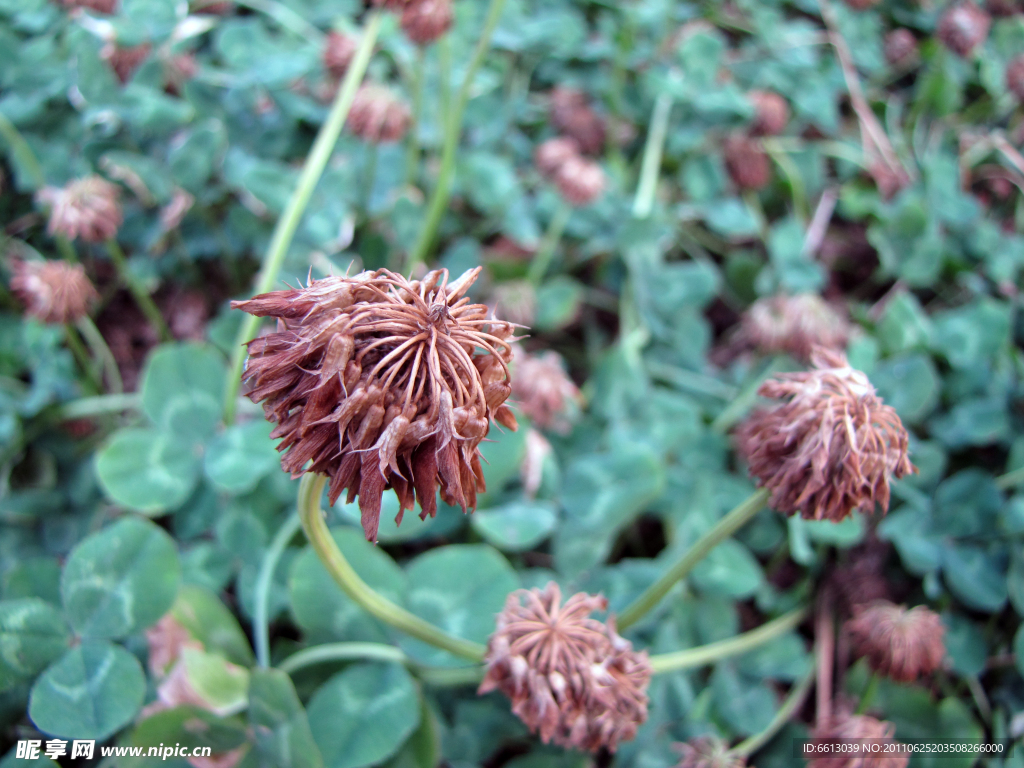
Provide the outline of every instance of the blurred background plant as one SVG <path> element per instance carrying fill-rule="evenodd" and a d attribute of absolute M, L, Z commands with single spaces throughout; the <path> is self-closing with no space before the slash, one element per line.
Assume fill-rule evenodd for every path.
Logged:
<path fill-rule="evenodd" d="M 391 0 L 371 9 L 356 0 L 64 0 L 0 0 L 0 521 L 0 718 L 6 767 L 18 738 L 96 738 L 106 743 L 211 745 L 217 766 L 555 766 L 793 766 L 793 739 L 813 734 L 1020 739 L 1024 731 L 1024 427 L 1019 289 L 1024 257 L 1024 7 L 1014 0 L 733 0 L 729 2 L 558 0 Z M 498 693 L 476 696 L 482 670 L 395 630 L 342 593 L 297 529 L 296 482 L 281 471 L 267 422 L 239 392 L 243 346 L 260 325 L 227 302 L 317 278 L 385 267 L 415 277 L 437 266 L 455 275 L 483 266 L 471 296 L 527 330 L 512 366 L 518 432 L 493 428 L 482 449 L 487 487 L 470 517 L 440 501 L 438 517 L 393 524 L 399 500 L 385 492 L 377 546 L 365 542 L 356 503 L 329 507 L 326 522 L 339 549 L 376 594 L 474 648 L 486 643 L 510 592 L 558 583 L 564 595 L 601 593 L 618 615 L 755 490 L 730 434 L 758 403 L 757 387 L 776 373 L 806 369 L 814 344 L 845 352 L 904 422 L 918 473 L 893 481 L 890 513 L 819 522 L 763 510 L 716 547 L 648 613 L 620 626 L 621 636 L 652 655 L 648 713 L 635 738 L 595 757 L 541 744 Z M 1013 757 L 944 759 L 943 765 L 1024 766 L 1020 746 Z"/>

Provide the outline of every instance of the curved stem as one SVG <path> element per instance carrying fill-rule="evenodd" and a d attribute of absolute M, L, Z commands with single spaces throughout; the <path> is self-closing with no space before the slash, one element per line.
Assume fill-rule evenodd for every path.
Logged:
<path fill-rule="evenodd" d="M 141 405 L 141 396 L 137 393 L 129 393 L 127 394 L 112 394 L 81 398 L 67 403 L 60 407 L 58 413 L 59 419 L 68 420 L 139 409 Z"/>
<path fill-rule="evenodd" d="M 995 480 L 996 487 L 1002 490 L 1006 490 L 1014 488 L 1024 482 L 1024 467 L 1022 467 L 999 476 Z"/>
<path fill-rule="evenodd" d="M 481 33 L 472 59 L 466 72 L 451 113 L 447 115 L 440 171 L 419 238 L 409 258 L 408 270 L 425 261 L 433 245 L 440 222 L 447 208 L 455 166 L 456 152 L 461 132 L 463 114 L 474 78 L 490 46 L 491 39 L 506 0 L 491 0 L 484 27 Z"/>
<path fill-rule="evenodd" d="M 750 756 L 770 741 L 794 714 L 802 704 L 815 678 L 813 666 L 799 683 L 792 688 L 779 710 L 764 730 L 747 738 L 729 751 L 736 756 L 745 758 Z"/>
<path fill-rule="evenodd" d="M 685 577 L 716 546 L 734 533 L 764 507 L 769 497 L 768 491 L 762 488 L 756 491 L 727 514 L 693 544 L 690 548 L 667 572 L 648 588 L 618 616 L 617 625 L 621 631 L 636 623 L 664 597 L 676 583 Z"/>
<path fill-rule="evenodd" d="M 397 647 L 379 643 L 340 642 L 321 645 L 299 651 L 283 661 L 278 668 L 289 674 L 317 664 L 341 661 L 352 661 L 357 660 L 401 663 L 409 667 L 423 682 L 433 686 L 446 687 L 478 684 L 483 676 L 483 667 L 477 665 L 457 668 L 442 668 L 422 666 L 418 665 Z"/>
<path fill-rule="evenodd" d="M 563 199 L 550 222 L 538 251 L 530 264 L 527 279 L 535 288 L 539 286 L 548 270 L 561 238 L 572 212 L 572 206 Z"/>
<path fill-rule="evenodd" d="M 102 386 L 99 380 L 92 360 L 82 340 L 73 324 L 67 323 L 65 327 L 65 337 L 68 347 L 88 382 L 87 390 L 97 393 L 102 391 Z"/>
<path fill-rule="evenodd" d="M 653 672 L 659 674 L 711 664 L 722 659 L 745 653 L 797 627 L 807 617 L 807 609 L 799 608 L 760 626 L 755 629 L 728 639 L 672 653 L 651 656 L 650 661 Z"/>
<path fill-rule="evenodd" d="M 297 515 L 291 515 L 280 528 L 265 553 L 261 564 L 255 587 L 255 606 L 253 624 L 255 651 L 258 665 L 263 668 L 270 666 L 269 629 L 269 594 L 273 579 L 273 574 L 288 543 L 300 529 L 302 523 Z"/>
<path fill-rule="evenodd" d="M 36 189 L 42 188 L 45 184 L 45 176 L 41 166 L 27 142 L 14 125 L 4 114 L 0 111 L 0 133 L 9 145 L 12 155 L 26 171 L 31 178 Z"/>
<path fill-rule="evenodd" d="M 124 285 L 128 288 L 140 310 L 159 335 L 162 341 L 168 341 L 172 339 L 170 331 L 160 311 L 149 294 L 130 272 L 125 255 L 120 246 L 114 239 L 108 239 L 107 244 L 107 250 Z"/>
<path fill-rule="evenodd" d="M 633 216 L 638 219 L 646 219 L 652 211 L 672 104 L 672 95 L 663 92 L 657 98 L 651 120 L 642 160 L 640 179 L 633 206 Z"/>
<path fill-rule="evenodd" d="M 115 394 L 123 393 L 123 383 L 116 360 L 104 338 L 90 317 L 84 316 L 76 322 L 76 326 L 88 345 L 94 358 L 98 360 L 104 371 L 109 389 Z"/>
<path fill-rule="evenodd" d="M 361 37 L 358 50 L 339 89 L 327 119 L 321 128 L 307 157 L 296 187 L 276 225 L 255 290 L 256 294 L 266 293 L 274 287 L 283 264 L 289 247 L 310 199 L 331 155 L 346 119 L 357 89 L 363 78 L 381 26 L 381 13 L 377 10 L 371 14 Z M 246 354 L 245 343 L 255 336 L 260 319 L 251 315 L 245 315 L 237 336 L 228 377 L 224 407 L 226 424 L 233 423 L 237 405 L 236 401 Z"/>
<path fill-rule="evenodd" d="M 351 599 L 376 618 L 422 641 L 459 656 L 478 662 L 482 661 L 486 652 L 484 646 L 474 642 L 454 637 L 378 594 L 361 579 L 345 558 L 330 533 L 320 509 L 320 499 L 327 477 L 306 472 L 300 484 L 298 496 L 298 509 L 303 528 L 318 557 L 328 572 Z"/>

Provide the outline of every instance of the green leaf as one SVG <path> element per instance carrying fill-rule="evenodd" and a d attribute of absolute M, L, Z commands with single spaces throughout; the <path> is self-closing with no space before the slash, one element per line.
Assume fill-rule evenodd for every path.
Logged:
<path fill-rule="evenodd" d="M 993 613 L 1001 610 L 1008 597 L 1006 577 L 1006 565 L 994 554 L 977 546 L 947 544 L 944 550 L 943 561 L 943 572 L 945 580 L 951 591 L 963 604 L 972 609 Z"/>
<path fill-rule="evenodd" d="M 578 315 L 584 287 L 576 280 L 563 276 L 556 276 L 546 282 L 537 289 L 535 298 L 536 308 L 533 325 L 537 330 L 552 331 L 560 329 L 573 322 Z"/>
<path fill-rule="evenodd" d="M 998 350 L 1008 342 L 1010 327 L 1010 304 L 986 298 L 982 298 L 969 305 L 935 314 L 932 319 L 935 327 L 934 347 L 956 368 L 971 368 L 982 365 L 993 358 Z"/>
<path fill-rule="evenodd" d="M 276 468 L 278 461 L 278 454 L 270 437 L 273 426 L 261 418 L 242 425 L 233 425 L 212 439 L 206 447 L 204 467 L 207 476 L 220 489 L 233 494 L 241 494 L 252 490 L 263 476 Z"/>
<path fill-rule="evenodd" d="M 235 616 L 212 591 L 194 584 L 187 584 L 182 586 L 171 610 L 172 617 L 188 631 L 190 636 L 199 641 L 207 651 L 221 654 L 229 661 L 242 666 L 250 666 L 254 659 L 248 640 Z"/>
<path fill-rule="evenodd" d="M 756 678 L 795 681 L 802 677 L 809 669 L 813 659 L 807 650 L 805 641 L 795 632 L 789 632 L 737 658 L 735 662 L 742 673 Z"/>
<path fill-rule="evenodd" d="M 319 688 L 310 701 L 307 711 L 309 724 L 315 741 L 320 750 L 326 768 L 361 768 L 379 763 L 394 754 L 420 723 L 420 707 L 415 684 L 403 665 L 369 663 L 353 665 L 331 678 Z"/>
<path fill-rule="evenodd" d="M 959 613 L 945 612 L 942 617 L 945 628 L 943 640 L 947 656 L 954 670 L 962 675 L 979 676 L 984 669 L 988 654 L 986 638 L 981 628 L 967 617 Z"/>
<path fill-rule="evenodd" d="M 482 463 L 487 489 L 478 499 L 478 508 L 484 508 L 490 506 L 509 482 L 518 475 L 520 466 L 526 451 L 526 429 L 521 428 L 515 432 L 492 426 L 488 436 L 488 441 L 481 444 L 480 449 L 483 459 Z"/>
<path fill-rule="evenodd" d="M 552 503 L 538 501 L 515 501 L 499 507 L 475 512 L 471 517 L 472 528 L 483 537 L 485 541 L 501 550 L 514 552 L 532 549 L 549 536 L 557 525 L 557 511 Z"/>
<path fill-rule="evenodd" d="M 31 691 L 29 715 L 36 727 L 47 734 L 68 739 L 105 739 L 129 723 L 136 715 L 142 704 L 145 691 L 145 677 L 139 661 L 125 649 L 107 642 L 87 640 L 78 647 L 69 651 L 38 678 Z"/>
<path fill-rule="evenodd" d="M 28 679 L 36 675 L 67 650 L 70 639 L 68 628 L 60 614 L 52 605 L 36 597 L 0 601 L 0 689 L 6 689 L 19 681 Z"/>
<path fill-rule="evenodd" d="M 976 468 L 969 468 L 956 473 L 943 481 L 937 488 L 934 495 L 933 516 L 936 531 L 952 537 L 965 537 L 979 535 L 995 528 L 998 515 L 1003 506 L 1003 498 L 991 474 Z"/>
<path fill-rule="evenodd" d="M 195 648 L 186 647 L 181 650 L 181 661 L 183 662 L 188 683 L 196 695 L 208 709 L 221 714 L 240 710 L 245 704 L 249 686 L 249 674 L 248 670 L 228 662 L 223 656 Z"/>
<path fill-rule="evenodd" d="M 291 609 L 296 621 L 312 642 L 325 642 L 335 640 L 386 642 L 389 635 L 388 628 L 366 612 L 346 595 L 327 572 L 311 547 L 307 547 L 293 562 L 288 582 Z M 337 527 L 330 531 L 342 553 L 359 576 L 379 594 L 394 602 L 401 603 L 406 587 L 406 578 L 400 568 L 382 549 L 367 542 L 361 528 Z"/>
<path fill-rule="evenodd" d="M 197 482 L 200 465 L 194 447 L 172 433 L 150 429 L 128 428 L 117 431 L 96 457 L 96 471 L 101 485 L 109 497 L 119 504 L 144 514 L 157 515 L 179 506 L 189 498 Z"/>
<path fill-rule="evenodd" d="M 269 768 L 323 768 L 324 762 L 315 742 L 307 717 L 289 676 L 279 670 L 257 669 L 251 674 L 249 692 L 249 722 L 254 730 L 256 758 L 259 766 Z"/>
<path fill-rule="evenodd" d="M 717 546 L 692 571 L 692 581 L 697 588 L 705 592 L 727 595 L 736 599 L 744 599 L 754 594 L 764 581 L 764 575 L 759 563 L 746 547 L 733 539 L 727 539 Z"/>
<path fill-rule="evenodd" d="M 883 400 L 897 411 L 903 421 L 914 424 L 919 422 L 930 414 L 937 404 L 940 386 L 939 376 L 930 357 L 922 354 L 910 354 L 884 360 L 875 367 L 871 374 L 871 380 Z"/>
<path fill-rule="evenodd" d="M 28 557 L 13 565 L 3 577 L 3 599 L 10 600 L 19 598 L 36 597 L 56 605 L 60 604 L 60 595 L 59 586 L 61 569 L 58 560 L 53 557 Z"/>
<path fill-rule="evenodd" d="M 191 747 L 209 747 L 213 755 L 219 755 L 237 748 L 247 740 L 246 728 L 237 718 L 223 718 L 199 706 L 185 705 L 158 712 L 141 721 L 132 731 L 128 739 L 129 744 L 147 749 L 158 744 L 187 744 Z"/>
<path fill-rule="evenodd" d="M 1015 655 L 1017 669 L 1024 676 L 1024 623 L 1018 629 L 1013 642 L 1013 651 Z"/>
<path fill-rule="evenodd" d="M 729 726 L 741 735 L 748 736 L 763 730 L 771 720 L 776 707 L 775 697 L 770 688 L 763 682 L 753 682 L 740 675 L 731 663 L 719 663 L 712 674 L 710 683 L 715 709 Z"/>
<path fill-rule="evenodd" d="M 455 636 L 484 644 L 495 627 L 495 615 L 502 610 L 507 595 L 519 587 L 519 581 L 513 569 L 500 553 L 486 545 L 452 545 L 431 550 L 412 560 L 405 570 L 409 586 L 405 605 L 410 611 Z M 403 649 L 421 663 L 442 666 L 465 666 L 465 661 L 412 638 L 403 637 L 400 642 Z"/>
<path fill-rule="evenodd" d="M 930 342 L 933 331 L 931 323 L 915 295 L 904 290 L 896 293 L 885 305 L 884 312 L 877 328 L 877 336 L 887 354 L 897 353 L 913 349 L 926 347 Z"/>
<path fill-rule="evenodd" d="M 98 638 L 120 638 L 144 629 L 157 621 L 173 604 L 182 576 L 174 542 L 167 533 L 149 521 L 132 517 L 122 520 L 86 538 L 72 550 L 62 574 L 61 591 L 68 620 L 78 634 Z"/>
<path fill-rule="evenodd" d="M 226 367 L 221 354 L 210 345 L 191 343 L 167 344 L 157 348 L 148 359 L 141 381 L 142 409 L 159 428 L 169 430 L 187 440 L 202 440 L 210 436 L 219 422 L 223 404 Z"/>
<path fill-rule="evenodd" d="M 1005 401 L 1001 398 L 970 398 L 957 403 L 948 414 L 932 419 L 931 425 L 934 435 L 951 448 L 956 449 L 1005 442 L 1010 436 L 1010 424 Z"/>

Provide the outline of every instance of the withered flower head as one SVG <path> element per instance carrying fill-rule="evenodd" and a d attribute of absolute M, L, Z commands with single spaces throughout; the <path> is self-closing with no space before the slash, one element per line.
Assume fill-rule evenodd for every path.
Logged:
<path fill-rule="evenodd" d="M 1024 54 L 1020 54 L 1011 60 L 1007 66 L 1005 74 L 1007 88 L 1020 100 L 1024 102 Z"/>
<path fill-rule="evenodd" d="M 324 67 L 334 77 L 339 79 L 343 77 L 355 55 L 358 45 L 355 39 L 338 31 L 332 30 L 327 35 L 322 57 Z"/>
<path fill-rule="evenodd" d="M 148 58 L 152 46 L 148 43 L 132 46 L 121 46 L 111 42 L 102 49 L 101 56 L 108 62 L 118 79 L 123 84 L 127 83 L 138 68 Z"/>
<path fill-rule="evenodd" d="M 675 768 L 747 768 L 745 759 L 730 752 L 728 744 L 718 737 L 713 735 L 706 735 L 691 739 L 687 742 L 674 744 L 673 748 L 680 753 L 681 759 Z"/>
<path fill-rule="evenodd" d="M 11 289 L 25 305 L 27 314 L 45 323 L 62 324 L 73 322 L 87 315 L 90 303 L 99 297 L 82 265 L 54 260 L 38 261 L 27 261 L 11 259 Z"/>
<path fill-rule="evenodd" d="M 534 154 L 534 161 L 539 173 L 548 178 L 553 179 L 558 171 L 567 160 L 579 156 L 579 146 L 573 139 L 566 137 L 558 137 L 544 141 L 538 146 Z"/>
<path fill-rule="evenodd" d="M 512 392 L 513 399 L 518 408 L 539 428 L 564 434 L 569 430 L 572 417 L 581 405 L 582 397 L 578 388 L 565 371 L 561 356 L 553 351 L 517 354 Z"/>
<path fill-rule="evenodd" d="M 520 325 L 529 326 L 533 324 L 536 308 L 536 292 L 532 284 L 525 280 L 509 280 L 501 283 L 493 288 L 491 299 L 496 311 L 507 321 Z"/>
<path fill-rule="evenodd" d="M 453 20 L 453 11 L 452 0 L 417 0 L 406 5 L 403 11 L 400 22 L 402 29 L 410 40 L 420 46 L 425 46 L 435 41 L 451 27 Z"/>
<path fill-rule="evenodd" d="M 813 371 L 783 374 L 762 384 L 759 395 L 785 401 L 771 408 L 756 411 L 737 429 L 737 446 L 749 465 L 750 474 L 771 491 L 770 506 L 786 514 L 800 513 L 807 519 L 843 520 L 856 509 L 869 513 L 878 505 L 887 512 L 890 494 L 889 479 L 917 471 L 907 457 L 908 436 L 896 411 L 883 403 L 864 374 L 850 367 L 843 353 L 819 347 L 811 356 Z"/>
<path fill-rule="evenodd" d="M 937 27 L 937 36 L 952 51 L 962 57 L 967 57 L 987 38 L 991 22 L 989 15 L 970 0 L 963 2 L 956 2 L 949 6 L 940 18 Z"/>
<path fill-rule="evenodd" d="M 409 108 L 386 87 L 374 84 L 364 84 L 357 91 L 349 112 L 347 124 L 351 132 L 365 141 L 373 143 L 382 143 L 398 141 L 403 137 L 409 126 L 411 118 Z"/>
<path fill-rule="evenodd" d="M 844 349 L 849 337 L 850 327 L 847 319 L 817 294 L 806 293 L 793 296 L 781 295 L 760 299 L 748 308 L 741 319 L 740 332 L 743 341 L 752 345 L 764 352 L 773 353 L 786 352 L 801 360 L 808 360 L 814 347 L 821 346 L 832 349 Z"/>
<path fill-rule="evenodd" d="M 891 65 L 896 65 L 908 60 L 915 56 L 918 50 L 917 40 L 912 32 L 905 28 L 897 28 L 886 35 L 884 41 L 884 54 L 887 61 Z"/>
<path fill-rule="evenodd" d="M 62 188 L 47 187 L 39 192 L 39 200 L 51 206 L 47 231 L 52 235 L 63 235 L 72 240 L 79 238 L 87 242 L 102 242 L 115 236 L 123 220 L 120 204 L 118 187 L 99 176 L 91 175 L 71 182 Z"/>
<path fill-rule="evenodd" d="M 899 682 L 912 682 L 940 667 L 945 657 L 945 649 L 943 641 L 944 628 L 939 616 L 925 606 L 918 606 L 910 610 L 887 601 L 877 601 L 868 605 L 855 608 L 853 617 L 847 622 L 846 627 L 852 638 L 857 655 L 865 656 L 873 670 Z"/>
<path fill-rule="evenodd" d="M 755 135 L 764 136 L 777 135 L 784 130 L 789 120 L 790 113 L 787 101 L 780 94 L 770 91 L 750 91 L 749 96 L 756 110 L 755 118 L 751 130 Z"/>
<path fill-rule="evenodd" d="M 740 189 L 755 191 L 766 187 L 771 178 L 771 167 L 770 162 L 759 141 L 744 135 L 732 135 L 723 142 L 723 150 L 726 169 L 731 179 Z"/>
<path fill-rule="evenodd" d="M 631 644 L 616 633 L 613 625 L 590 618 L 591 612 L 608 607 L 605 598 L 578 592 L 561 605 L 561 590 L 551 581 L 544 589 L 517 590 L 508 597 L 504 610 L 498 615 L 496 630 L 489 639 L 486 659 L 487 671 L 478 693 L 500 690 L 510 698 L 513 712 L 546 743 L 593 752 L 605 747 L 614 752 L 619 742 L 632 739 L 647 716 L 647 688 L 652 672 L 645 652 L 633 652 Z"/>
<path fill-rule="evenodd" d="M 584 92 L 568 87 L 559 86 L 552 90 L 550 96 L 550 112 L 552 124 L 560 131 L 576 141 L 583 153 L 590 154 L 597 154 L 604 148 L 606 132 L 604 120 L 589 106 L 587 97 Z"/>
<path fill-rule="evenodd" d="M 895 743 L 893 739 L 895 728 L 891 723 L 862 715 L 848 715 L 835 718 L 830 724 L 816 730 L 812 736 L 817 741 L 861 739 L 879 740 Z M 840 753 L 811 758 L 807 764 L 809 768 L 906 768 L 909 758 L 906 752 L 881 750 L 876 753 Z"/>
<path fill-rule="evenodd" d="M 586 206 L 593 202 L 604 192 L 605 180 L 604 172 L 596 162 L 580 156 L 568 158 L 560 167 L 555 175 L 554 181 L 563 198 L 574 206 Z"/>
<path fill-rule="evenodd" d="M 383 491 L 394 488 L 400 505 L 396 522 L 419 501 L 422 518 L 435 515 L 438 484 L 445 503 L 474 509 L 477 492 L 485 490 L 478 446 L 489 430 L 489 418 L 515 430 L 515 417 L 504 403 L 511 391 L 508 363 L 511 359 L 513 326 L 488 317 L 485 305 L 471 304 L 465 294 L 481 272 L 479 266 L 449 284 L 447 270 L 436 270 L 413 282 L 386 270 L 312 281 L 306 288 L 277 291 L 231 304 L 251 314 L 278 318 L 277 331 L 251 340 L 244 376 L 253 385 L 249 398 L 262 403 L 268 420 L 277 424 L 271 437 L 281 438 L 282 468 L 296 476 L 308 471 L 329 475 L 331 504 L 347 489 L 349 503 L 358 496 L 366 539 L 376 541 Z"/>

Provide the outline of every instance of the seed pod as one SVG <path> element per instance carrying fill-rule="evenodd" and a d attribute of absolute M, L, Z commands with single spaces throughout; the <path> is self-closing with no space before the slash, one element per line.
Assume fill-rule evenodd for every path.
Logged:
<path fill-rule="evenodd" d="M 351 132 L 365 141 L 372 143 L 385 143 L 398 141 L 403 137 L 409 126 L 411 118 L 409 108 L 402 102 L 398 100 L 390 90 L 382 86 L 371 84 L 364 84 L 357 92 L 352 103 L 348 117 L 347 126 Z"/>

